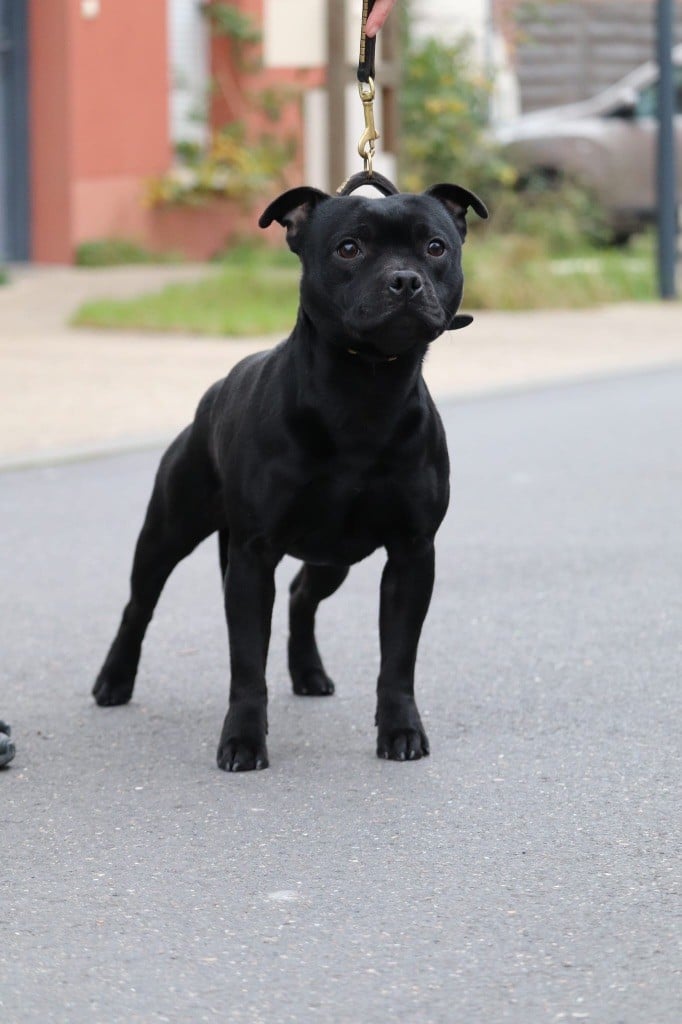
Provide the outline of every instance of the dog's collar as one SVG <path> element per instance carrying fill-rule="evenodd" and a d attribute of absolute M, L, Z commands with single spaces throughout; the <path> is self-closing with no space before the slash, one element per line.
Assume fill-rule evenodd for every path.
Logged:
<path fill-rule="evenodd" d="M 385 356 L 376 355 L 354 349 L 347 347 L 346 352 L 352 356 L 357 358 L 372 365 L 395 362 L 399 357 L 399 355 Z M 461 314 L 453 317 L 448 327 L 450 331 L 458 330 L 469 326 L 473 321 L 473 317 L 465 314 Z"/>
<path fill-rule="evenodd" d="M 369 352 L 361 352 L 354 348 L 347 348 L 348 355 L 354 355 L 366 362 L 372 362 L 373 365 L 376 362 L 393 362 L 397 359 L 397 355 L 373 355 Z"/>

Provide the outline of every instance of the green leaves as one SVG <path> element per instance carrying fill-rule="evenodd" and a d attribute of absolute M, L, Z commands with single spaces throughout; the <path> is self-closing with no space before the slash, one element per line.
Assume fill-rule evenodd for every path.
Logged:
<path fill-rule="evenodd" d="M 401 156 L 401 179 L 405 188 L 417 192 L 436 181 L 458 181 L 484 195 L 502 184 L 507 185 L 514 182 L 514 172 L 486 137 L 491 83 L 471 62 L 469 40 L 447 45 L 434 38 L 422 42 L 407 44 L 406 67 L 401 96 L 402 151 Z"/>
<path fill-rule="evenodd" d="M 238 43 L 244 44 L 261 42 L 261 33 L 251 17 L 245 14 L 237 7 L 231 4 L 223 2 L 204 3 L 201 8 L 202 13 L 209 23 L 214 34 L 225 36 Z"/>

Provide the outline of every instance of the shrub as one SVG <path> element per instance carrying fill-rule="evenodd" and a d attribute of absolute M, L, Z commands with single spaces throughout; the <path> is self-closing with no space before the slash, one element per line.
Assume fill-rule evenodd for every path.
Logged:
<path fill-rule="evenodd" d="M 610 240 L 604 214 L 590 193 L 574 182 L 544 178 L 522 181 L 489 133 L 488 116 L 491 83 L 476 69 L 471 57 L 470 41 L 448 44 L 435 39 L 417 43 L 410 42 L 408 32 L 401 110 L 403 141 L 401 157 L 401 183 L 409 191 L 419 191 L 438 181 L 454 181 L 474 191 L 485 201 L 492 218 L 485 227 L 473 216 L 471 225 L 473 230 L 540 238 L 550 254 L 584 248 L 587 242 L 603 243 Z"/>
<path fill-rule="evenodd" d="M 516 174 L 487 133 L 490 84 L 471 64 L 469 40 L 447 45 L 433 38 L 415 44 L 407 40 L 406 47 L 405 72 L 401 94 L 402 146 L 400 164 L 401 183 L 409 191 L 421 191 L 430 184 L 442 181 L 455 181 L 486 197 L 516 183 Z"/>
<path fill-rule="evenodd" d="M 284 137 L 274 130 L 250 129 L 248 117 L 238 115 L 247 110 L 256 114 L 265 125 L 275 125 L 281 118 L 283 105 L 299 93 L 291 88 L 276 90 L 264 87 L 248 90 L 245 84 L 249 79 L 235 71 L 256 73 L 263 67 L 257 46 L 261 41 L 261 32 L 251 16 L 241 11 L 237 5 L 218 0 L 212 3 L 204 2 L 200 8 L 214 35 L 222 37 L 229 43 L 229 59 L 223 68 L 216 71 L 212 85 L 214 91 L 222 95 L 228 110 L 236 111 L 233 120 L 212 132 L 207 148 L 191 143 L 180 143 L 176 148 L 176 166 L 168 173 L 148 183 L 147 198 L 151 205 L 169 203 L 199 205 L 213 197 L 232 200 L 248 206 L 254 198 L 271 189 L 274 182 L 284 185 L 284 174 L 296 155 L 297 145 L 293 136 Z"/>
<path fill-rule="evenodd" d="M 178 166 L 162 177 L 154 180 L 148 185 L 147 196 L 150 204 L 175 203 L 200 205 L 211 197 L 228 199 L 247 204 L 272 186 L 273 180 L 283 182 L 282 174 L 295 155 L 295 145 L 292 140 L 281 141 L 267 133 L 261 134 L 258 140 L 249 142 L 244 125 L 240 122 L 234 122 L 214 134 L 207 150 L 187 142 L 177 149 Z"/>
<path fill-rule="evenodd" d="M 494 208 L 495 220 L 492 229 L 497 233 L 515 234 L 542 239 L 549 253 L 555 255 L 578 249 L 584 249 L 586 244 L 603 245 L 611 239 L 606 217 L 603 210 L 588 190 L 579 184 L 568 180 L 552 181 L 539 178 L 520 182 L 516 188 L 496 191 Z"/>

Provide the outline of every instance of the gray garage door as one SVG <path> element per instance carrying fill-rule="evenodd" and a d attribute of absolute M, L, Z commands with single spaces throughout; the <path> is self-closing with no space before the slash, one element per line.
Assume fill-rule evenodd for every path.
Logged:
<path fill-rule="evenodd" d="M 0 261 L 8 259 L 17 260 L 27 259 L 29 255 L 29 229 L 28 120 L 27 0 L 0 0 Z"/>

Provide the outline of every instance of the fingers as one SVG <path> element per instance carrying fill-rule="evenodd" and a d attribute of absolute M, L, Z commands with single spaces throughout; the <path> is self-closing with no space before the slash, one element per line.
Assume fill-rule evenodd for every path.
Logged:
<path fill-rule="evenodd" d="M 387 19 L 390 12 L 396 1 L 397 0 L 376 0 L 374 7 L 368 18 L 366 25 L 366 35 L 370 38 L 374 37 L 382 27 Z"/>

